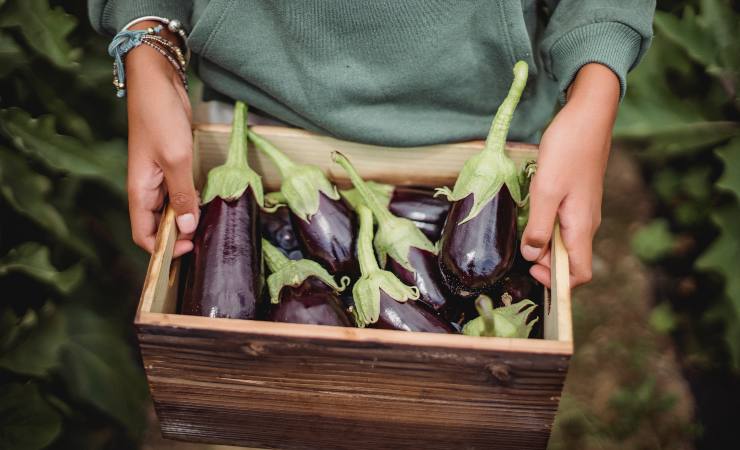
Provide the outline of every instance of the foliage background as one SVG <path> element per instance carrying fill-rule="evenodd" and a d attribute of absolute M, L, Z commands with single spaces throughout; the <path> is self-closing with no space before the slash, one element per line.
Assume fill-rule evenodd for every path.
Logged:
<path fill-rule="evenodd" d="M 146 426 L 147 391 L 129 327 L 147 257 L 130 243 L 124 184 L 125 162 L 125 109 L 110 87 L 111 67 L 105 52 L 107 40 L 96 35 L 88 25 L 84 0 L 0 0 L 0 359 L 0 449 L 75 448 L 137 448 Z M 615 351 L 633 355 L 632 378 L 621 380 L 607 399 L 613 421 L 596 420 L 571 397 L 564 396 L 558 431 L 566 448 L 609 447 L 603 443 L 639 448 L 695 439 L 699 447 L 714 448 L 731 438 L 734 400 L 740 399 L 740 134 L 740 38 L 740 6 L 728 0 L 658 1 L 653 48 L 631 76 L 614 137 L 635 155 L 648 192 L 640 193 L 652 202 L 653 218 L 632 237 L 632 251 L 651 267 L 655 306 L 642 314 L 653 329 L 636 340 L 614 343 L 600 359 L 585 354 L 590 347 L 583 345 L 573 364 L 597 371 Z M 696 426 L 683 429 L 667 418 L 675 406 L 645 370 L 645 344 L 664 338 L 674 343 L 680 368 L 696 401 Z M 575 312 L 582 328 L 609 318 L 582 307 Z M 641 423 L 654 420 L 671 426 L 654 427 L 651 438 L 643 440 Z"/>
<path fill-rule="evenodd" d="M 47 448 L 135 448 L 145 428 L 147 389 L 131 339 L 131 319 L 137 290 L 146 267 L 145 255 L 130 243 L 125 195 L 125 105 L 116 101 L 110 86 L 111 66 L 105 52 L 106 40 L 94 34 L 87 23 L 84 1 L 64 2 L 64 7 L 51 5 L 47 0 L 0 0 L 0 384 L 0 448 L 13 450 Z"/>

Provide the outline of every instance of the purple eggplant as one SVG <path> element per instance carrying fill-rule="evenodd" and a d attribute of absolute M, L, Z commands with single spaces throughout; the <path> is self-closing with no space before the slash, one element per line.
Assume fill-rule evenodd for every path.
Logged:
<path fill-rule="evenodd" d="M 250 131 L 249 136 L 259 150 L 268 156 L 278 169 L 282 177 L 281 192 L 290 210 L 292 224 L 305 255 L 321 264 L 333 274 L 353 277 L 357 275 L 358 271 L 354 250 L 355 245 L 356 215 L 342 200 L 336 188 L 318 166 L 296 164 L 269 142 L 260 136 Z"/>
<path fill-rule="evenodd" d="M 187 283 L 182 308 L 182 314 L 229 318 L 254 319 L 257 314 L 257 306 L 263 283 L 261 263 L 260 208 L 263 204 L 263 194 L 261 180 L 258 174 L 250 169 L 247 162 L 246 104 L 237 101 L 235 108 L 232 134 L 226 164 L 210 170 L 203 194 L 204 210 L 193 241 L 192 279 Z"/>
<path fill-rule="evenodd" d="M 334 161 L 344 168 L 362 199 L 362 203 L 371 210 L 378 224 L 378 229 L 374 242 L 375 249 L 379 256 L 381 267 L 388 268 L 405 283 L 418 288 L 421 301 L 438 314 L 445 315 L 448 308 L 449 295 L 444 288 L 436 261 L 437 250 L 435 246 L 410 220 L 394 216 L 381 202 L 360 176 L 347 158 L 339 152 L 334 152 L 333 157 Z"/>
<path fill-rule="evenodd" d="M 513 114 L 526 84 L 528 69 L 526 62 L 520 61 L 514 65 L 514 80 L 507 96 L 499 108 L 493 121 L 484 149 L 466 161 L 452 190 L 445 187 L 437 190 L 439 194 L 445 195 L 453 204 L 448 214 L 439 244 L 438 264 L 446 287 L 455 295 L 465 298 L 471 298 L 490 288 L 511 268 L 515 253 L 517 226 L 517 205 L 522 203 L 517 165 L 505 154 L 506 138 Z"/>
<path fill-rule="evenodd" d="M 420 302 L 416 301 L 419 297 L 419 289 L 402 283 L 393 273 L 380 269 L 373 253 L 373 214 L 365 205 L 359 205 L 357 211 L 360 218 L 360 230 L 357 242 L 357 253 L 361 271 L 361 276 L 353 287 L 354 306 L 353 311 L 358 326 L 410 331 L 446 333 L 455 332 L 451 326 L 423 306 Z"/>
<path fill-rule="evenodd" d="M 471 336 L 480 336 L 514 338 L 527 338 L 539 317 L 527 322 L 531 313 L 537 306 L 531 301 L 526 299 L 516 303 L 510 303 L 498 308 L 494 308 L 492 300 L 487 295 L 481 295 L 476 299 L 475 304 L 480 315 L 466 324 L 463 328 L 463 334 Z"/>
<path fill-rule="evenodd" d="M 379 202 L 388 208 L 392 214 L 411 220 L 433 243 L 439 239 L 450 205 L 447 201 L 434 197 L 434 190 L 410 186 L 396 186 L 368 181 L 367 186 L 375 192 Z M 353 208 L 363 201 L 357 189 L 341 190 L 341 194 Z"/>
<path fill-rule="evenodd" d="M 271 305 L 268 315 L 269 320 L 277 322 L 340 326 L 349 327 L 352 323 L 342 307 L 338 293 L 344 290 L 350 281 L 346 277 L 341 280 L 341 284 L 337 284 L 333 277 L 321 266 L 317 263 L 308 259 L 290 260 L 277 248 L 267 240 L 263 240 L 262 245 L 265 262 L 272 273 L 267 279 Z"/>
<path fill-rule="evenodd" d="M 299 259 L 303 258 L 299 243 L 291 222 L 290 213 L 287 208 L 282 207 L 270 212 L 265 212 L 261 214 L 262 234 L 269 242 L 278 248 L 287 256 L 291 259 Z M 270 194 L 264 196 L 267 203 L 267 198 Z"/>

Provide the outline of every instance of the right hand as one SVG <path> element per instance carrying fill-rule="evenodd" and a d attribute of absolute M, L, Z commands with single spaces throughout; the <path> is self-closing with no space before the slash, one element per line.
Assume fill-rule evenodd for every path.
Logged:
<path fill-rule="evenodd" d="M 142 44 L 126 56 L 126 85 L 129 127 L 127 188 L 132 235 L 135 243 L 150 253 L 154 250 L 157 228 L 166 195 L 176 214 L 176 221 L 179 233 L 174 249 L 174 258 L 186 253 L 193 249 L 192 238 L 199 219 L 199 197 L 195 189 L 192 174 L 192 156 L 191 107 L 187 93 L 178 75 L 167 59 L 151 47 Z M 136 28 L 152 26 L 157 24 L 142 22 Z"/>

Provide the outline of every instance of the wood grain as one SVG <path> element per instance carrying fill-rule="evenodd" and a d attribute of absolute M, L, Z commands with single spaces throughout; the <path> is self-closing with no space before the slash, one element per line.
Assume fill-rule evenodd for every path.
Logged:
<path fill-rule="evenodd" d="M 447 346 L 404 344 L 311 337 L 297 339 L 280 335 L 139 324 L 139 340 L 153 396 L 165 437 L 268 448 L 363 449 L 544 448 L 557 407 L 570 355 L 475 349 L 452 350 Z"/>
<path fill-rule="evenodd" d="M 173 212 L 169 207 L 163 216 L 136 318 L 139 342 L 150 388 L 165 438 L 266 448 L 303 449 L 351 449 L 545 448 L 572 352 L 567 254 L 557 227 L 554 231 L 552 259 L 553 287 L 544 319 L 545 339 L 507 339 L 288 324 L 175 315 L 179 266 L 171 257 L 177 235 Z M 333 168 L 328 154 L 337 148 L 347 154 L 365 178 L 398 184 L 451 185 L 464 161 L 483 146 L 478 142 L 409 149 L 389 149 L 345 142 L 299 130 L 260 126 L 253 128 L 298 162 L 319 164 L 341 183 L 345 174 Z M 202 180 L 207 170 L 225 159 L 229 128 L 224 126 L 201 126 L 195 131 L 196 157 L 195 177 Z M 276 189 L 279 180 L 271 165 L 252 149 L 249 156 L 268 188 Z M 519 163 L 536 158 L 536 147 L 509 143 L 508 152 Z"/>
<path fill-rule="evenodd" d="M 252 130 L 274 144 L 296 162 L 314 164 L 322 167 L 331 178 L 341 185 L 348 185 L 348 179 L 342 169 L 331 161 L 331 151 L 339 150 L 347 155 L 365 179 L 400 185 L 423 185 L 435 187 L 453 184 L 465 160 L 483 148 L 483 141 L 408 148 L 389 148 L 343 141 L 297 129 L 271 126 L 253 126 Z M 195 131 L 195 139 L 198 150 L 200 165 L 197 179 L 204 180 L 208 170 L 224 161 L 231 127 L 223 125 L 201 125 Z M 258 151 L 250 146 L 249 156 L 251 166 L 263 176 L 263 182 L 267 189 L 278 189 L 280 177 L 272 163 Z M 507 143 L 508 154 L 520 165 L 529 160 L 536 159 L 536 146 L 522 143 Z"/>

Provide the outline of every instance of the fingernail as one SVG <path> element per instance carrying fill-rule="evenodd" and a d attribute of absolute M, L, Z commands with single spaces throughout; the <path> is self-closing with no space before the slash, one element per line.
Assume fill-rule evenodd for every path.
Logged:
<path fill-rule="evenodd" d="M 522 249 L 522 255 L 525 259 L 529 261 L 533 261 L 540 255 L 541 249 L 530 245 L 524 245 Z"/>
<path fill-rule="evenodd" d="M 181 233 L 186 233 L 186 234 L 194 232 L 196 227 L 195 218 L 192 213 L 189 213 L 178 216 L 176 220 L 178 228 Z"/>

